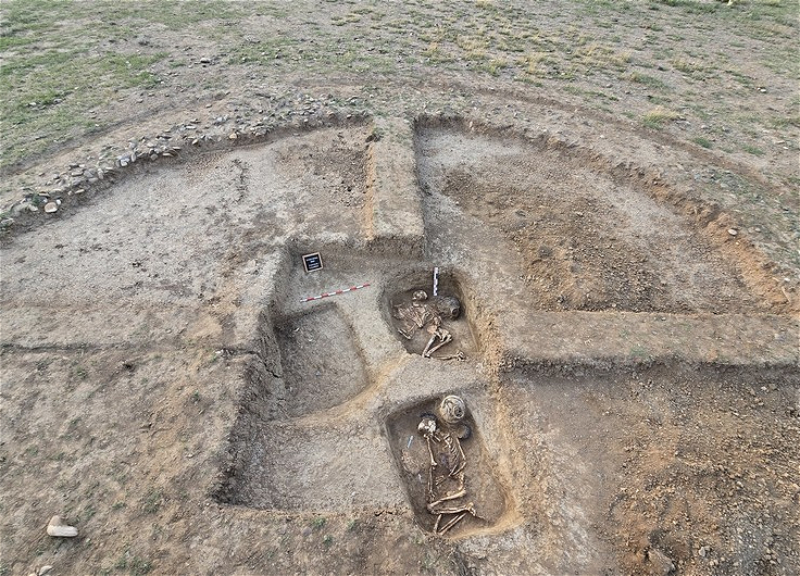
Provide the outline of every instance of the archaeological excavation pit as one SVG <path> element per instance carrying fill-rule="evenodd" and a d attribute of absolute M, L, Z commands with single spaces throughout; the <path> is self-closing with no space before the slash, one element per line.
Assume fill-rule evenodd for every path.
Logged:
<path fill-rule="evenodd" d="M 390 281 L 385 296 L 388 321 L 394 334 L 409 354 L 417 354 L 436 359 L 454 359 L 463 360 L 474 357 L 480 351 L 474 333 L 471 307 L 456 276 L 447 272 L 436 275 L 436 294 L 434 294 L 433 265 L 427 269 L 412 272 Z"/>
<path fill-rule="evenodd" d="M 101 74 L 102 85 L 122 87 L 82 132 L 39 129 L 80 105 L 80 89 L 52 103 L 31 92 L 44 68 L 17 65 L 8 80 L 19 89 L 20 140 L 10 148 L 2 207 L 1 492 L 6 521 L 0 531 L 0 574 L 30 574 L 51 563 L 54 574 L 139 573 L 241 575 L 321 574 L 490 576 L 524 574 L 800 575 L 798 311 L 797 203 L 795 86 L 783 68 L 798 26 L 788 2 L 664 1 L 640 3 L 475 2 L 437 8 L 436 3 L 326 3 L 323 17 L 269 3 L 224 3 L 223 9 L 187 15 L 203 39 L 185 32 L 178 14 L 117 10 L 117 43 L 99 42 L 98 50 L 142 54 L 132 69 Z M 450 394 L 466 401 L 465 429 L 452 426 L 467 463 L 460 471 L 445 438 L 435 441 L 436 467 L 463 478 L 466 494 L 428 508 L 431 453 L 419 425 L 431 414 L 449 435 L 438 406 Z M 52 42 L 24 26 L 56 16 L 51 3 L 11 2 L 2 32 L 7 57 L 47 52 Z M 433 268 L 439 267 L 439 295 L 458 298 L 462 310 L 432 332 L 423 310 L 395 314 L 399 307 L 433 305 Z M 81 532 L 73 542 L 49 540 L 43 528 L 56 513 Z M 58 28 L 83 33 L 96 17 L 94 4 Z M 300 256 L 319 252 L 325 267 L 307 274 Z M 490 31 L 490 45 L 473 51 L 471 31 Z M 431 44 L 423 32 L 439 21 L 446 35 Z M 316 301 L 302 300 L 366 284 L 371 287 Z M 114 115 L 136 108 L 130 122 Z"/>
<path fill-rule="evenodd" d="M 462 247 L 463 266 L 480 270 L 481 275 L 501 278 L 511 293 L 524 294 L 527 308 L 548 311 L 581 311 L 693 313 L 785 313 L 788 302 L 766 270 L 762 255 L 740 239 L 734 223 L 720 215 L 718 207 L 672 189 L 658 175 L 620 165 L 611 168 L 589 150 L 550 138 L 523 139 L 483 129 L 471 130 L 460 121 L 421 120 L 415 135 L 418 178 L 422 187 L 429 257 L 434 259 L 452 256 L 454 244 Z"/>
<path fill-rule="evenodd" d="M 368 385 L 362 355 L 356 343 L 353 330 L 338 308 L 331 304 L 325 304 L 305 312 L 279 320 L 275 328 L 275 335 L 280 354 L 284 390 L 282 397 L 283 408 L 287 416 L 294 417 L 327 409 L 340 404 L 355 396 Z"/>
<path fill-rule="evenodd" d="M 491 455 L 497 452 L 488 447 L 465 398 L 454 395 L 443 395 L 428 399 L 397 411 L 387 419 L 387 432 L 395 462 L 417 522 L 425 530 L 438 536 L 457 537 L 489 530 L 499 522 L 508 511 L 508 499 L 496 475 L 495 464 Z M 449 424 L 442 408 L 443 404 L 456 402 L 460 399 L 466 407 L 460 420 Z"/>

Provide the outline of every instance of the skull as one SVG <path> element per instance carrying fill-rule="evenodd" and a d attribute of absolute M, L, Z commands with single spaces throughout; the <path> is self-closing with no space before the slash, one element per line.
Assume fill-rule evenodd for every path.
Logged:
<path fill-rule="evenodd" d="M 412 294 L 412 301 L 422 301 L 427 300 L 428 296 L 426 292 L 423 290 L 415 290 Z"/>
<path fill-rule="evenodd" d="M 429 414 L 425 414 L 427 415 L 423 415 L 422 419 L 418 425 L 418 431 L 424 436 L 431 436 L 435 433 L 437 429 L 437 425 L 436 418 Z"/>

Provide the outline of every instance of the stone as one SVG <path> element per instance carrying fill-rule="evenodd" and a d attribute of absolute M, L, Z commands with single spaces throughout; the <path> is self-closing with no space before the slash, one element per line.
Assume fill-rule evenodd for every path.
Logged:
<path fill-rule="evenodd" d="M 58 211 L 58 205 L 56 202 L 52 201 L 51 202 L 47 202 L 44 207 L 44 211 L 47 213 L 54 213 Z"/>
<path fill-rule="evenodd" d="M 48 573 L 53 569 L 53 565 L 45 565 L 40 568 L 37 573 L 38 576 L 43 576 Z"/>
<path fill-rule="evenodd" d="M 656 573 L 665 576 L 669 575 L 675 570 L 675 566 L 671 559 L 662 552 L 654 548 L 650 548 L 647 553 L 647 558 L 653 566 Z"/>
<path fill-rule="evenodd" d="M 52 537 L 69 538 L 78 536 L 78 531 L 75 527 L 63 524 L 60 516 L 56 515 L 51 518 L 47 528 L 47 534 Z"/>

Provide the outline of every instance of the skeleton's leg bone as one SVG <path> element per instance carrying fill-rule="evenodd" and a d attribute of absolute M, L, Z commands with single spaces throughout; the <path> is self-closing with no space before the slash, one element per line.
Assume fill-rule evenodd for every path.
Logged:
<path fill-rule="evenodd" d="M 469 502 L 466 506 L 462 506 L 449 508 L 442 508 L 437 510 L 437 514 L 459 514 L 463 512 L 467 512 L 476 517 L 475 507 L 473 502 Z"/>
<path fill-rule="evenodd" d="M 433 531 L 435 534 L 438 533 L 439 529 L 439 525 L 442 518 L 442 514 L 438 514 L 434 526 Z"/>
<path fill-rule="evenodd" d="M 466 490 L 462 489 L 457 492 L 443 497 L 436 501 L 429 503 L 426 507 L 430 513 L 436 513 L 434 509 L 439 505 L 444 502 L 454 500 L 462 497 L 466 495 Z"/>
<path fill-rule="evenodd" d="M 429 340 L 424 349 L 422 353 L 423 358 L 424 357 L 429 358 L 431 353 L 430 349 L 433 344 L 437 338 L 437 335 L 434 333 Z"/>
<path fill-rule="evenodd" d="M 438 533 L 438 535 L 442 536 L 448 531 L 452 528 L 466 516 L 467 512 L 463 512 L 452 520 L 445 524 Z"/>
<path fill-rule="evenodd" d="M 448 337 L 440 343 L 428 351 L 427 356 L 427 357 L 431 357 L 431 355 L 444 346 L 452 341 L 452 337 Z"/>

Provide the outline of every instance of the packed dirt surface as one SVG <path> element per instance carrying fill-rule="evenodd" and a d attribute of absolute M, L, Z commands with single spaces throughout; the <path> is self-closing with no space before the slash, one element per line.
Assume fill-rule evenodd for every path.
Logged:
<path fill-rule="evenodd" d="M 75 165 L 55 190 L 13 201 L 0 236 L 2 328 L 2 438 L 0 442 L 0 575 L 52 574 L 355 575 L 792 575 L 800 573 L 800 322 L 800 270 L 795 242 L 797 198 L 784 186 L 796 176 L 779 151 L 760 161 L 726 155 L 566 100 L 557 88 L 496 88 L 465 70 L 438 84 L 395 80 L 319 82 L 289 105 L 305 111 L 269 116 L 278 91 L 254 103 L 249 88 L 205 102 L 176 104 L 140 124 L 126 123 L 77 148 L 15 167 L 15 182 L 51 177 L 48 162 Z M 457 424 L 447 424 L 439 403 L 450 394 L 463 398 L 467 412 Z M 45 529 L 54 514 L 79 531 L 76 538 L 52 538 Z M 460 312 L 433 320 L 432 307 L 449 295 L 458 299 Z M 114 167 L 80 167 L 82 156 L 106 157 L 113 149 Z M 318 251 L 323 267 L 308 273 L 301 257 Z M 419 423 L 435 417 L 439 436 L 426 437 Z"/>

